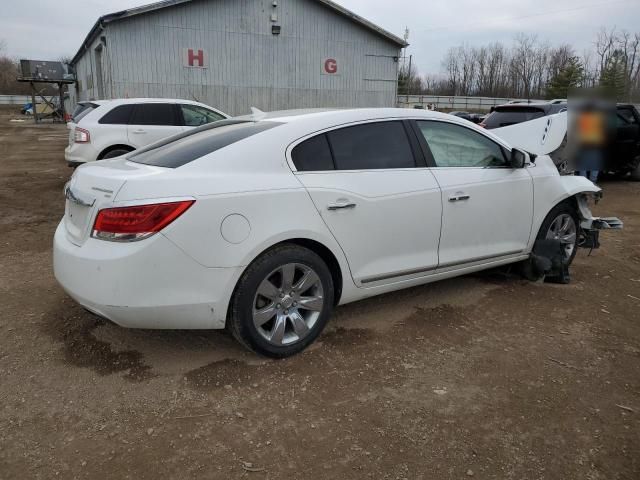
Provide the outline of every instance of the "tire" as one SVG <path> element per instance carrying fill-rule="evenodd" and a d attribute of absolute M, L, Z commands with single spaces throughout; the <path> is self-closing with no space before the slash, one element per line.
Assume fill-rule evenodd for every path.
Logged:
<path fill-rule="evenodd" d="M 565 265 L 570 266 L 575 258 L 578 248 L 578 243 L 580 232 L 580 224 L 578 215 L 575 207 L 570 202 L 563 202 L 552 209 L 543 222 L 537 236 L 537 240 L 551 239 L 559 237 L 569 239 L 571 232 L 571 221 L 573 226 L 574 238 L 571 244 L 566 243 Z M 565 225 L 569 226 L 565 232 L 561 232 Z M 568 244 L 572 246 L 569 250 Z"/>
<path fill-rule="evenodd" d="M 236 339 L 247 348 L 266 357 L 277 358 L 286 358 L 301 352 L 317 339 L 325 327 L 333 311 L 334 299 L 334 287 L 330 271 L 324 261 L 311 250 L 292 244 L 286 244 L 276 247 L 257 258 L 246 270 L 240 278 L 232 299 L 227 323 L 227 327 Z"/>
<path fill-rule="evenodd" d="M 639 162 L 635 169 L 630 172 L 629 179 L 633 180 L 634 181 L 640 181 L 640 162 Z"/>
<path fill-rule="evenodd" d="M 131 152 L 131 150 L 121 149 L 115 149 L 106 153 L 101 159 L 101 160 L 115 158 L 126 154 Z"/>

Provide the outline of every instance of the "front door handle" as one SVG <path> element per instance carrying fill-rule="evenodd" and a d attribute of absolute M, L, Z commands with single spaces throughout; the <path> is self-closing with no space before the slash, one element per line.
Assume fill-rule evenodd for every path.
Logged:
<path fill-rule="evenodd" d="M 346 201 L 337 201 L 339 202 L 331 203 L 328 206 L 328 210 L 332 211 L 346 209 L 351 209 L 356 208 L 357 204 L 352 202 Z"/>
<path fill-rule="evenodd" d="M 470 199 L 470 195 L 466 194 L 463 192 L 459 192 L 454 195 L 449 197 L 449 202 L 453 202 L 466 201 Z"/>
<path fill-rule="evenodd" d="M 147 133 L 146 130 L 140 129 L 136 129 L 138 130 L 135 130 L 131 133 L 138 134 L 145 134 Z"/>

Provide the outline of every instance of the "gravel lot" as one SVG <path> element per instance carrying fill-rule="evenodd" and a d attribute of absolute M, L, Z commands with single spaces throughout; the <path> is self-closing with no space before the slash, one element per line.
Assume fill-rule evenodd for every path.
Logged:
<path fill-rule="evenodd" d="M 64 126 L 10 123 L 11 113 L 0 111 L 0 459 L 0 479 L 49 478 L 299 478 L 446 479 L 450 478 L 541 479 L 640 479 L 640 183 L 604 181 L 605 197 L 597 213 L 621 216 L 626 230 L 603 234 L 603 248 L 589 256 L 581 250 L 572 271 L 573 282 L 567 286 L 530 283 L 516 277 L 493 272 L 420 287 L 339 308 L 327 331 L 310 351 L 287 361 L 268 361 L 245 352 L 223 332 L 128 331 L 90 315 L 65 295 L 52 276 L 51 247 L 53 232 L 63 213 L 62 189 L 71 172 L 62 159 L 67 133 Z"/>

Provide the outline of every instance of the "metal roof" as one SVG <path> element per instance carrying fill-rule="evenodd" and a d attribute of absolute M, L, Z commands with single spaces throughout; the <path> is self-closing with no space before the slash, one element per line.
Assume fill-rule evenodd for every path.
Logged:
<path fill-rule="evenodd" d="M 150 12 L 190 2 L 194 0 L 164 0 L 158 2 L 112 13 L 101 16 L 96 22 L 83 42 L 80 48 L 70 63 L 75 64 L 107 23 Z M 317 2 L 324 5 L 339 14 L 385 38 L 401 47 L 405 47 L 409 44 L 404 40 L 385 30 L 371 22 L 338 4 L 331 0 L 314 0 Z"/>

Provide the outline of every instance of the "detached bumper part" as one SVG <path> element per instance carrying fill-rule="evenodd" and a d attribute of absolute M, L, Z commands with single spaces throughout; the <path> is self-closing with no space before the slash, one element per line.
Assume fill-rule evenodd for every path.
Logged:
<path fill-rule="evenodd" d="M 602 218 L 593 216 L 588 204 L 587 196 L 584 194 L 577 197 L 578 208 L 581 221 L 580 225 L 582 232 L 582 238 L 578 246 L 582 248 L 593 249 L 597 249 L 600 247 L 599 236 L 601 230 L 619 230 L 623 229 L 624 224 L 618 217 L 608 217 Z"/>

